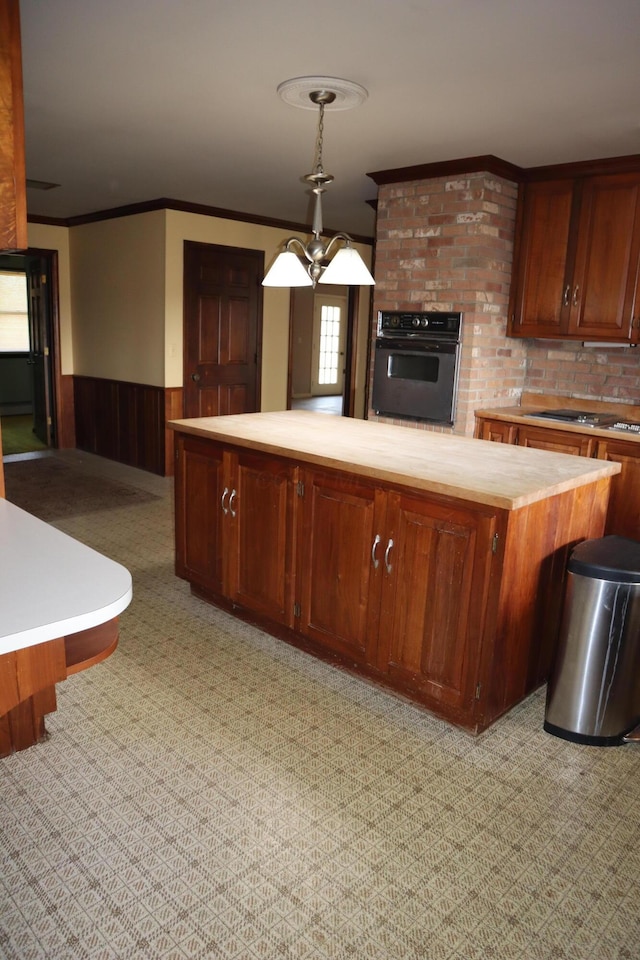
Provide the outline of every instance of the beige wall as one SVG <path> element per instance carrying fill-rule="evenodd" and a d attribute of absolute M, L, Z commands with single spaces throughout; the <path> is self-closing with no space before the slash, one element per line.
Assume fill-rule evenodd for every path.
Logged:
<path fill-rule="evenodd" d="M 284 241 L 292 232 L 276 228 L 169 210 L 167 215 L 166 269 L 165 386 L 182 386 L 183 260 L 183 246 L 185 240 L 219 244 L 264 251 L 266 271 Z M 289 341 L 290 290 L 286 288 L 266 288 L 263 292 L 262 394 L 261 409 L 265 411 L 286 409 Z M 368 311 L 369 297 L 367 288 L 362 288 L 360 309 L 363 320 L 357 324 L 366 338 L 368 327 Z M 371 265 L 371 246 L 355 244 L 366 263 Z M 362 395 L 364 392 L 366 359 L 362 367 Z"/>
<path fill-rule="evenodd" d="M 185 240 L 225 245 L 264 251 L 265 257 L 265 271 L 274 258 L 279 246 L 292 232 L 264 226 L 201 215 L 168 210 L 167 215 L 166 270 L 165 386 L 182 386 L 183 378 L 182 354 L 183 338 L 183 249 Z M 287 369 L 289 344 L 289 289 L 263 288 L 263 324 L 261 409 L 266 411 L 286 408 Z"/>
<path fill-rule="evenodd" d="M 266 270 L 291 231 L 196 214 L 164 210 L 66 228 L 29 224 L 29 245 L 59 251 L 60 313 L 62 372 L 170 387 L 182 387 L 183 311 L 183 249 L 185 239 L 264 251 Z M 262 409 L 266 411 L 286 408 L 289 341 L 290 289 L 284 288 L 263 288 Z M 363 415 L 370 290 L 364 286 L 361 290 L 356 349 L 358 360 L 356 410 Z M 371 246 L 355 244 L 367 264 L 371 265 Z"/>
<path fill-rule="evenodd" d="M 60 351 L 61 371 L 63 375 L 73 374 L 73 351 L 71 289 L 70 247 L 70 229 L 65 227 L 28 223 L 28 241 L 29 247 L 57 251 L 58 255 L 59 322 L 60 328 Z"/>
<path fill-rule="evenodd" d="M 77 226 L 71 229 L 71 277 L 73 320 L 73 361 L 75 374 L 164 386 L 164 332 L 165 210 L 147 213 Z"/>

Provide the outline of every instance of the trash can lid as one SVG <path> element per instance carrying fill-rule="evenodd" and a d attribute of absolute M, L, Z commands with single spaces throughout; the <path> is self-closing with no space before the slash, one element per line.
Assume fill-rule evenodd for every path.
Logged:
<path fill-rule="evenodd" d="M 583 541 L 572 550 L 566 569 L 575 574 L 622 583 L 640 583 L 640 542 L 615 535 L 610 535 L 602 538 Z"/>

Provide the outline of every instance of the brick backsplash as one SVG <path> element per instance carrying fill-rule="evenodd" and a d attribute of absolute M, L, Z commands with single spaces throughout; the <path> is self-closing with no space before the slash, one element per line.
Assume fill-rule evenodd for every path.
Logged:
<path fill-rule="evenodd" d="M 405 425 L 472 436 L 474 429 L 474 411 L 479 408 L 517 405 L 523 391 L 561 396 L 640 403 L 640 351 L 632 348 L 583 347 L 582 343 L 517 339 L 506 337 L 508 301 L 511 278 L 518 185 L 483 171 L 460 178 L 441 178 L 386 185 L 379 187 L 376 241 L 373 336 L 378 310 L 454 310 L 463 312 L 463 332 L 456 422 L 453 428 L 436 427 L 404 420 Z M 379 419 L 370 408 L 368 416 L 374 419 Z"/>
<path fill-rule="evenodd" d="M 536 340 L 528 341 L 525 386 L 526 391 L 588 399 L 607 400 L 626 403 L 640 404 L 640 350 L 632 347 L 608 348 L 595 346 L 586 348 L 580 343 L 563 341 L 555 342 Z"/>

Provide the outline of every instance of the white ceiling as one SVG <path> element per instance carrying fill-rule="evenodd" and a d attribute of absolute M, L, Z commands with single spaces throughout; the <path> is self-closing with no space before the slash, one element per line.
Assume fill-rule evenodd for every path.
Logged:
<path fill-rule="evenodd" d="M 325 226 L 372 236 L 375 216 L 366 201 L 376 197 L 377 188 L 366 172 L 486 154 L 526 166 L 640 153 L 640 0 L 320 0 L 316 3 L 270 0 L 21 0 L 27 165 L 27 177 L 62 185 L 51 192 L 28 190 L 29 214 L 64 218 L 162 197 L 299 222 L 309 222 L 310 203 L 300 178 L 313 167 L 317 113 L 288 106 L 275 94 L 279 82 L 296 76 L 323 75 L 349 79 L 367 87 L 370 97 L 354 111 L 325 113 L 324 167 L 337 178 L 325 195 Z"/>

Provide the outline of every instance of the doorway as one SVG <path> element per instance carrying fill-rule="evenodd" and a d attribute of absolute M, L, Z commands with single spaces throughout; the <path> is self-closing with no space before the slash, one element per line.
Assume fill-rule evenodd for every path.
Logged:
<path fill-rule="evenodd" d="M 0 301 L 3 335 L 0 345 L 0 414 L 2 418 L 3 455 L 44 450 L 58 445 L 58 405 L 55 400 L 60 388 L 58 316 L 57 311 L 57 255 L 55 251 L 30 249 L 24 254 L 0 254 L 0 275 L 4 278 L 3 295 Z"/>
<path fill-rule="evenodd" d="M 291 289 L 289 379 L 289 408 L 353 416 L 355 372 L 353 368 L 355 358 L 353 330 L 358 291 L 343 286 L 325 285 L 322 289 L 305 287 Z"/>

